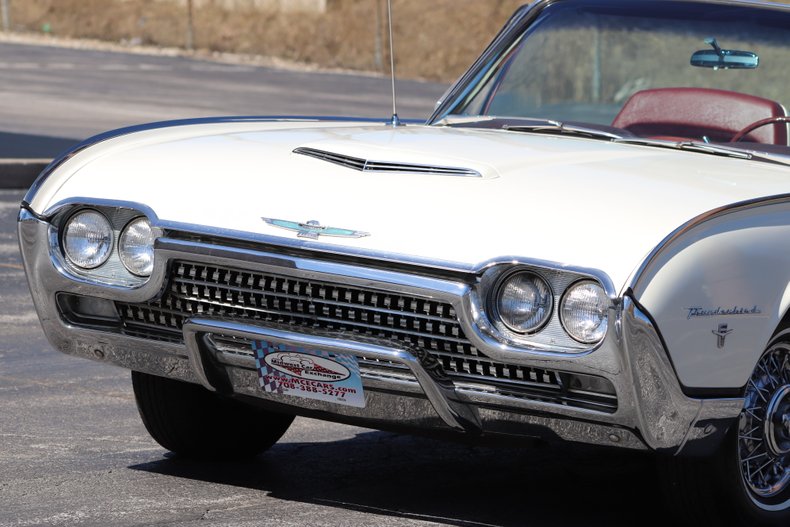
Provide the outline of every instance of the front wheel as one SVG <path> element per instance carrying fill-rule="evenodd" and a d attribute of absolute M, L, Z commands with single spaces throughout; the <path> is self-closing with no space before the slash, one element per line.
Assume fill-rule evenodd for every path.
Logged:
<path fill-rule="evenodd" d="M 705 460 L 673 458 L 662 464 L 670 499 L 687 519 L 696 515 L 698 521 L 710 522 L 714 517 L 723 525 L 786 527 L 790 525 L 790 341 L 778 341 L 771 345 L 762 356 L 747 384 L 744 408 L 716 456 Z"/>
<path fill-rule="evenodd" d="M 790 342 L 781 341 L 770 346 L 758 363 L 747 385 L 744 409 L 739 418 L 734 456 L 731 455 L 732 471 L 738 474 L 741 486 L 742 506 L 747 512 L 746 518 L 772 525 L 790 526 Z"/>
<path fill-rule="evenodd" d="M 133 371 L 132 382 L 139 413 L 148 432 L 161 446 L 177 454 L 198 459 L 225 460 L 253 457 L 272 446 L 287 430 L 294 418 L 290 415 L 273 413 L 220 396 L 198 385 Z"/>

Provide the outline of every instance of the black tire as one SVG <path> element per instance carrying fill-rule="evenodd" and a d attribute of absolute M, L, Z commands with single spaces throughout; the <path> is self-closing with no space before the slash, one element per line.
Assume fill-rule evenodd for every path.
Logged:
<path fill-rule="evenodd" d="M 232 460 L 252 457 L 268 449 L 285 433 L 295 416 L 270 412 L 217 395 L 198 385 L 132 371 L 132 383 L 138 409 L 143 422 L 150 435 L 164 448 L 184 457 L 211 460 Z"/>
<path fill-rule="evenodd" d="M 741 460 L 745 440 L 750 447 L 751 434 L 759 434 L 752 421 L 755 412 L 759 416 L 759 407 L 752 391 L 753 387 L 765 381 L 767 371 L 757 366 L 746 392 L 746 404 L 753 407 L 751 412 L 742 412 L 740 418 L 732 426 L 718 452 L 713 457 L 700 459 L 675 457 L 659 459 L 659 471 L 664 479 L 664 486 L 669 504 L 681 524 L 785 527 L 790 526 L 790 483 L 785 479 L 784 488 L 777 483 L 775 494 L 761 496 L 746 483 L 748 471 L 741 468 L 749 466 Z M 787 385 L 782 382 L 790 382 L 790 372 L 785 371 L 784 376 L 775 376 L 781 381 L 770 383 L 777 401 L 787 397 Z M 786 341 L 778 341 L 769 346 L 760 362 L 774 354 L 790 354 L 790 344 Z M 771 453 L 775 463 L 787 463 L 790 459 L 790 453 L 781 456 L 783 449 Z M 761 450 L 747 448 L 745 452 L 751 455 Z M 770 393 L 767 384 L 763 394 Z"/>

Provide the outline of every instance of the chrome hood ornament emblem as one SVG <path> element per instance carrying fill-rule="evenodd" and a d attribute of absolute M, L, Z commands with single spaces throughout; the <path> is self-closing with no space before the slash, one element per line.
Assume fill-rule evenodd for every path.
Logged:
<path fill-rule="evenodd" d="M 303 223 L 286 220 L 262 217 L 261 219 L 268 224 L 277 227 L 297 232 L 298 237 L 310 239 L 317 239 L 321 236 L 327 236 L 353 238 L 359 238 L 371 235 L 366 232 L 323 226 L 317 221 L 313 220 Z"/>

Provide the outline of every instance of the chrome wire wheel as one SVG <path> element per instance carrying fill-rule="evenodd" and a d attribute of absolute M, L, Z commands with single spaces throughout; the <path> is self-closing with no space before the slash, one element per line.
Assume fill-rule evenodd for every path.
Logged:
<path fill-rule="evenodd" d="M 790 504 L 790 343 L 780 342 L 770 347 L 761 358 L 747 384 L 745 395 L 745 406 L 739 418 L 737 448 L 741 478 L 753 503 L 761 509 L 768 511 L 786 510 Z"/>

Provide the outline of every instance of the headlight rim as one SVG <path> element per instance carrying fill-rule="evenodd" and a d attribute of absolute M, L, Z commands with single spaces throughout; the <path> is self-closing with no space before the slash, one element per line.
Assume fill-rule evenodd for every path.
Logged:
<path fill-rule="evenodd" d="M 112 223 L 105 213 L 93 207 L 79 207 L 68 215 L 63 223 L 62 233 L 60 237 L 60 244 L 62 253 L 65 260 L 69 265 L 83 272 L 88 272 L 93 271 L 102 267 L 111 259 L 117 244 L 117 235 Z M 109 247 L 101 261 L 95 265 L 91 266 L 84 266 L 76 262 L 67 249 L 67 239 L 69 228 L 73 220 L 80 215 L 87 213 L 95 213 L 104 220 L 109 230 Z"/>
<path fill-rule="evenodd" d="M 609 332 L 608 315 L 604 319 L 606 322 L 606 327 L 601 337 L 595 340 L 583 340 L 576 337 L 567 327 L 563 313 L 563 307 L 570 293 L 581 284 L 588 283 L 595 285 L 603 292 L 603 296 L 611 303 L 611 299 L 608 294 L 605 287 L 595 279 L 589 278 L 581 278 L 567 285 L 561 296 L 560 301 L 557 306 L 557 317 L 562 328 L 569 337 L 578 343 L 589 346 L 596 346 L 603 342 Z"/>
<path fill-rule="evenodd" d="M 493 321 L 501 330 L 505 330 L 518 337 L 527 337 L 535 335 L 544 329 L 550 323 L 554 316 L 556 307 L 555 297 L 556 295 L 553 287 L 551 281 L 541 274 L 533 269 L 520 267 L 508 271 L 499 276 L 491 290 L 488 303 L 490 312 L 493 316 Z M 499 299 L 503 288 L 508 281 L 518 274 L 522 274 L 533 275 L 543 282 L 548 292 L 549 304 L 546 311 L 546 315 L 540 323 L 526 331 L 521 329 L 516 328 L 509 324 L 502 315 L 499 308 Z"/>
<path fill-rule="evenodd" d="M 116 252 L 123 268 L 135 277 L 146 279 L 150 277 L 153 271 L 155 265 L 154 258 L 154 245 L 156 238 L 153 224 L 147 215 L 141 214 L 127 221 L 118 232 L 118 239 Z M 130 226 L 134 223 L 140 221 L 145 221 L 148 225 L 152 240 L 151 245 L 152 258 L 151 267 L 151 271 L 146 274 L 141 274 L 132 270 L 127 263 L 122 250 L 124 237 L 127 233 Z"/>

